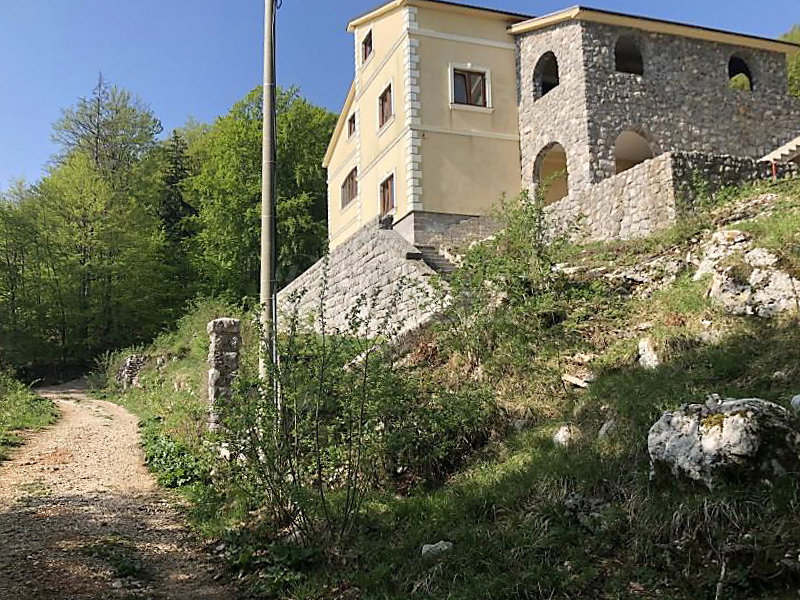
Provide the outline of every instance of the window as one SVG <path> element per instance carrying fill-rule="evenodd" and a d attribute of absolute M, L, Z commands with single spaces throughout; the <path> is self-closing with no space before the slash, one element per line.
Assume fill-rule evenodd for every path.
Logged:
<path fill-rule="evenodd" d="M 643 136 L 636 132 L 628 130 L 621 133 L 617 138 L 615 144 L 615 150 L 616 172 L 618 174 L 654 157 L 654 153 L 650 144 Z"/>
<path fill-rule="evenodd" d="M 539 60 L 534 71 L 534 92 L 537 99 L 543 96 L 557 87 L 560 83 L 559 70 L 557 59 L 553 52 L 547 52 Z"/>
<path fill-rule="evenodd" d="M 481 107 L 487 107 L 487 95 L 486 72 L 470 71 L 459 69 L 453 69 L 453 103 L 457 104 Z"/>
<path fill-rule="evenodd" d="M 362 63 L 366 63 L 368 59 L 372 56 L 373 52 L 373 35 L 371 30 L 365 37 L 362 43 Z"/>
<path fill-rule="evenodd" d="M 394 175 L 392 175 L 382 182 L 380 186 L 380 212 L 381 216 L 388 214 L 395 208 L 394 185 Z"/>
<path fill-rule="evenodd" d="M 731 89 L 743 91 L 752 91 L 753 87 L 753 80 L 751 72 L 746 62 L 741 58 L 737 56 L 732 56 L 729 62 L 728 69 L 729 84 Z"/>
<path fill-rule="evenodd" d="M 356 115 L 354 114 L 349 117 L 348 122 L 348 138 L 352 137 L 356 132 L 357 126 L 356 119 Z"/>
<path fill-rule="evenodd" d="M 393 115 L 392 88 L 390 84 L 379 97 L 379 128 L 384 127 Z"/>
<path fill-rule="evenodd" d="M 347 175 L 341 189 L 341 207 L 342 209 L 349 205 L 354 200 L 355 200 L 358 194 L 358 172 L 356 167 Z"/>
<path fill-rule="evenodd" d="M 617 72 L 644 75 L 644 67 L 642 55 L 638 44 L 635 39 L 629 36 L 622 36 L 617 42 L 615 49 L 615 67 Z"/>

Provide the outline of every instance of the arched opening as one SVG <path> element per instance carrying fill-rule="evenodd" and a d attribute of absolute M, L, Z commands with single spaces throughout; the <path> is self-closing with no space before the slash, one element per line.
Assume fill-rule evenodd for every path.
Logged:
<path fill-rule="evenodd" d="M 534 86 L 536 99 L 540 98 L 554 89 L 560 84 L 559 69 L 557 59 L 553 52 L 546 52 L 539 60 L 534 71 Z"/>
<path fill-rule="evenodd" d="M 537 189 L 537 197 L 546 205 L 552 204 L 566 197 L 569 192 L 567 160 L 565 149 L 558 142 L 544 148 L 536 160 L 534 177 Z"/>
<path fill-rule="evenodd" d="M 731 89 L 743 91 L 753 91 L 753 80 L 751 72 L 746 62 L 741 58 L 733 55 L 729 61 L 728 68 L 729 85 Z"/>
<path fill-rule="evenodd" d="M 654 153 L 652 147 L 644 137 L 634 131 L 624 131 L 616 138 L 615 147 L 616 173 L 618 174 L 654 157 Z"/>
<path fill-rule="evenodd" d="M 640 48 L 636 40 L 630 36 L 623 36 L 618 39 L 615 49 L 615 67 L 617 72 L 644 75 L 644 63 Z"/>

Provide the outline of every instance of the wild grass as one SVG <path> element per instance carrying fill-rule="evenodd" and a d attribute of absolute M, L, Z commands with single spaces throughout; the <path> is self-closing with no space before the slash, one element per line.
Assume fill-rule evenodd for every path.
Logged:
<path fill-rule="evenodd" d="M 542 265 L 633 266 L 665 252 L 683 253 L 715 228 L 716 211 L 733 209 L 742 196 L 728 191 L 672 229 L 647 240 L 573 248 L 565 245 L 550 257 L 530 254 L 525 226 L 513 229 L 519 237 L 480 250 L 479 272 L 461 276 L 462 313 L 448 316 L 443 327 L 422 333 L 414 350 L 403 362 L 401 374 L 431 389 L 453 390 L 465 382 L 491 392 L 504 411 L 480 447 L 469 446 L 458 465 L 433 487 L 376 485 L 365 498 L 355 535 L 333 551 L 301 545 L 278 535 L 253 500 L 255 489 L 225 486 L 234 463 L 215 467 L 214 475 L 191 489 L 193 522 L 205 534 L 224 540 L 230 562 L 263 597 L 284 597 L 298 600 L 456 598 L 461 600 L 578 598 L 610 600 L 633 598 L 764 600 L 795 597 L 800 578 L 800 495 L 795 472 L 773 481 L 717 487 L 714 491 L 669 477 L 651 479 L 646 433 L 661 413 L 687 403 L 703 403 L 709 394 L 738 398 L 757 397 L 786 406 L 800 388 L 800 327 L 796 318 L 766 320 L 728 316 L 707 298 L 708 281 L 693 281 L 691 270 L 648 297 L 637 297 L 599 277 L 561 277 Z M 186 319 L 186 326 L 155 345 L 180 357 L 172 365 L 145 374 L 148 390 L 130 392 L 126 401 L 143 415 L 163 419 L 159 431 L 186 441 L 201 425 L 207 313 Z M 800 223 L 796 223 L 797 182 L 747 189 L 746 197 L 770 191 L 781 195 L 776 214 L 730 225 L 751 232 L 757 244 L 791 257 Z M 637 344 L 642 337 L 651 337 L 662 363 L 652 371 L 637 364 Z M 566 449 L 553 443 L 553 432 L 565 423 L 577 427 L 583 435 Z M 453 542 L 453 549 L 433 559 L 421 557 L 422 546 L 442 540 Z M 471 294 L 490 299 L 495 310 L 474 313 Z M 561 380 L 566 372 L 591 380 L 587 390 Z M 174 393 L 169 386 L 184 377 L 190 390 Z M 610 435 L 599 436 L 600 429 L 611 422 Z"/>
<path fill-rule="evenodd" d="M 54 423 L 58 417 L 58 412 L 51 401 L 38 396 L 27 387 L 0 371 L 0 460 L 8 459 L 8 452 L 13 448 L 22 444 L 24 439 L 24 432 L 35 431 Z"/>

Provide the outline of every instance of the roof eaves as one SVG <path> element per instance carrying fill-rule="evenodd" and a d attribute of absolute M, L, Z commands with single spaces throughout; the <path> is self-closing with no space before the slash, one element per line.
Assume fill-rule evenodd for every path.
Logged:
<path fill-rule="evenodd" d="M 343 107 L 336 124 L 334 131 L 332 135 L 325 154 L 322 165 L 324 168 L 328 168 L 337 144 L 339 138 L 343 130 L 355 97 L 355 80 L 351 85 Z"/>
<path fill-rule="evenodd" d="M 512 25 L 508 30 L 513 34 L 525 33 L 568 20 L 581 20 L 635 28 L 656 32 L 709 40 L 736 45 L 748 46 L 780 52 L 792 53 L 800 50 L 800 45 L 785 41 L 701 26 L 660 19 L 645 17 L 586 7 L 578 5 L 568 9 Z"/>
<path fill-rule="evenodd" d="M 391 0 L 373 8 L 357 17 L 353 18 L 348 24 L 347 30 L 352 31 L 355 27 L 359 26 L 403 5 L 412 2 L 417 3 L 437 5 L 454 8 L 495 14 L 499 16 L 504 16 L 519 20 L 528 20 L 533 18 L 533 15 L 506 11 L 492 8 L 469 4 L 454 2 L 447 0 Z"/>

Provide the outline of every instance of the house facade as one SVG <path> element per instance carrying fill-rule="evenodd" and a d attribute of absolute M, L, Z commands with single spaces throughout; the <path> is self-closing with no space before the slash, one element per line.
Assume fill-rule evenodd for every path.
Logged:
<path fill-rule="evenodd" d="M 545 201 L 551 204 L 667 152 L 695 152 L 758 159 L 800 135 L 800 102 L 788 95 L 786 54 L 798 50 L 793 44 L 757 37 L 578 7 L 538 17 L 432 0 L 394 0 L 350 22 L 348 29 L 354 36 L 355 77 L 325 160 L 329 175 L 329 242 L 334 249 L 365 226 L 391 227 L 411 243 L 421 247 L 432 246 L 447 229 L 475 227 L 503 195 L 513 195 L 546 181 Z M 734 90 L 730 80 L 744 82 Z"/>
<path fill-rule="evenodd" d="M 282 312 L 324 313 L 329 327 L 346 328 L 348 311 L 370 305 L 366 336 L 376 331 L 384 318 L 409 331 L 435 314 L 428 278 L 451 269 L 451 249 L 492 234 L 496 225 L 489 216 L 501 197 L 527 190 L 543 201 L 550 230 L 570 232 L 590 241 L 644 237 L 675 222 L 679 212 L 709 190 L 754 179 L 798 174 L 798 167 L 787 162 L 800 160 L 800 101 L 788 94 L 786 54 L 798 51 L 796 45 L 757 37 L 579 7 L 537 17 L 435 0 L 392 0 L 349 23 L 354 42 L 355 76 L 324 161 L 329 180 L 329 255 L 279 293 Z"/>

